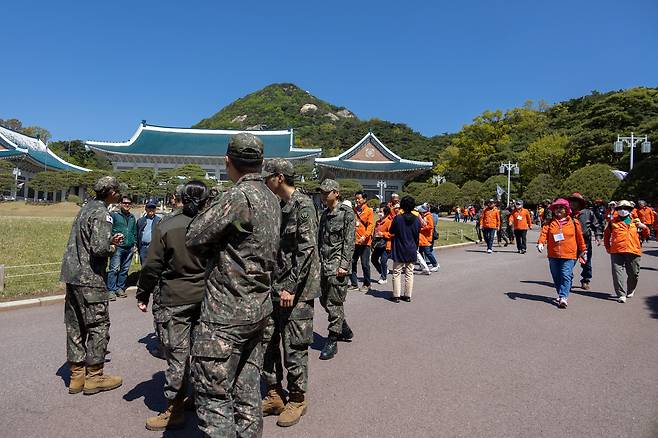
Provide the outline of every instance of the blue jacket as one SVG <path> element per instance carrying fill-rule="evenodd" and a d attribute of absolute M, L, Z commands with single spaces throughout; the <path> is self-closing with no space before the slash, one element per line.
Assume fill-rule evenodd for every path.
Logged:
<path fill-rule="evenodd" d="M 419 235 L 421 226 L 418 217 L 408 214 L 402 214 L 394 218 L 389 231 L 393 235 L 392 242 L 392 257 L 394 261 L 403 263 L 416 262 L 419 240 Z"/>
<path fill-rule="evenodd" d="M 141 250 L 142 244 L 142 238 L 144 230 L 146 226 L 148 217 L 144 216 L 137 220 L 137 246 L 139 250 Z M 161 217 L 155 214 L 151 227 L 151 236 L 153 236 L 153 233 L 157 224 L 161 221 Z"/>

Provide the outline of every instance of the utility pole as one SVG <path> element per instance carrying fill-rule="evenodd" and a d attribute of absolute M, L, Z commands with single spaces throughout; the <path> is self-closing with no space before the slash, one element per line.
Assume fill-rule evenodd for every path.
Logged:
<path fill-rule="evenodd" d="M 510 201 L 511 177 L 511 173 L 513 170 L 515 175 L 519 175 L 520 170 L 519 169 L 518 163 L 512 163 L 509 160 L 508 163 L 501 163 L 499 170 L 500 173 L 503 174 L 507 171 L 507 207 L 509 207 Z"/>
<path fill-rule="evenodd" d="M 623 137 L 618 135 L 617 141 L 613 143 L 613 149 L 615 153 L 623 153 L 624 147 L 625 145 L 630 148 L 630 170 L 632 171 L 634 164 L 634 150 L 636 146 L 639 141 L 644 140 L 641 144 L 641 153 L 651 153 L 651 142 L 649 142 L 647 135 L 641 136 L 637 136 L 632 132 L 630 137 Z"/>

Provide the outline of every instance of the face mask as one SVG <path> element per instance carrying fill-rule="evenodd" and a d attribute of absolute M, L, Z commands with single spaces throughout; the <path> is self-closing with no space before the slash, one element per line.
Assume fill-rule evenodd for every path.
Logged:
<path fill-rule="evenodd" d="M 620 217 L 626 217 L 631 213 L 627 210 L 625 210 L 621 209 L 623 210 L 618 210 L 618 213 Z"/>

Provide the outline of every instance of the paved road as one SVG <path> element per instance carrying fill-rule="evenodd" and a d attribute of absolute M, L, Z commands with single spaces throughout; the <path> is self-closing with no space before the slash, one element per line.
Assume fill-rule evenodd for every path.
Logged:
<path fill-rule="evenodd" d="M 412 304 L 388 302 L 390 283 L 367 295 L 351 292 L 347 304 L 348 319 L 356 334 L 353 344 L 341 344 L 336 359 L 324 363 L 317 359 L 327 329 L 324 311 L 316 313 L 316 342 L 311 353 L 310 411 L 294 429 L 277 428 L 274 417 L 265 418 L 265 437 L 658 437 L 658 246 L 652 242 L 642 260 L 641 280 L 637 295 L 625 305 L 610 300 L 611 280 L 608 258 L 600 247 L 595 254 L 593 288 L 589 293 L 575 288 L 568 310 L 559 310 L 549 302 L 554 295 L 545 258 L 532 251 L 524 256 L 503 248 L 492 256 L 475 246 L 440 251 L 441 271 L 438 275 L 416 277 L 416 291 Z M 111 303 L 111 360 L 106 370 L 124 375 L 124 386 L 115 391 L 90 397 L 65 393 L 65 335 L 61 305 L 1 313 L 0 421 L 3 437 L 159 436 L 144 429 L 144 418 L 165 406 L 161 391 L 163 362 L 150 356 L 145 349 L 152 328 L 150 318 L 138 312 L 132 298 Z M 198 436 L 192 420 L 186 430 L 164 436 Z"/>

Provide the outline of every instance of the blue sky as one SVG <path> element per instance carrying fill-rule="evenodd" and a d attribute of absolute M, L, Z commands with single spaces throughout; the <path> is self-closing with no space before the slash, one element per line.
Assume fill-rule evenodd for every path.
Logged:
<path fill-rule="evenodd" d="M 421 1 L 233 1 L 165 1 L 61 2 L 25 0 L 2 4 L 2 47 L 0 118 L 20 118 L 25 125 L 38 125 L 51 130 L 54 140 L 74 139 L 121 140 L 129 139 L 140 121 L 169 126 L 190 126 L 240 97 L 275 82 L 292 82 L 331 103 L 348 107 L 361 118 L 376 118 L 405 123 L 426 135 L 457 131 L 485 109 L 504 109 L 522 105 L 528 99 L 554 102 L 587 94 L 593 90 L 606 91 L 639 86 L 658 87 L 658 2 L 654 0 L 556 0 L 549 2 L 521 0 Z"/>

